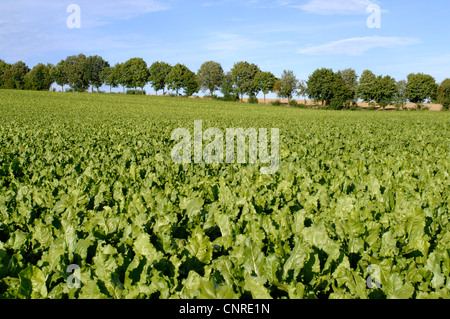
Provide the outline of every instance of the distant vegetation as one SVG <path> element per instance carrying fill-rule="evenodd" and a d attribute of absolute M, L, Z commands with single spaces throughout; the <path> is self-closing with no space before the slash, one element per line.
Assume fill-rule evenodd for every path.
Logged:
<path fill-rule="evenodd" d="M 331 69 L 322 68 L 317 70 L 306 80 L 298 80 L 293 71 L 285 70 L 280 78 L 275 77 L 271 72 L 263 71 L 256 65 L 243 61 L 236 63 L 230 71 L 225 72 L 219 63 L 212 61 L 205 62 L 196 74 L 183 64 L 170 65 L 164 62 L 155 62 L 149 67 L 142 58 L 133 58 L 123 63 L 112 66 L 100 56 L 87 56 L 81 54 L 67 57 L 56 65 L 39 63 L 31 70 L 22 60 L 12 65 L 0 60 L 0 88 L 9 89 L 48 91 L 54 83 L 60 86 L 63 92 L 68 85 L 72 92 L 98 91 L 104 85 L 114 88 L 122 87 L 124 93 L 143 94 L 145 85 L 149 84 L 156 92 L 163 91 L 164 96 L 169 91 L 176 96 L 184 95 L 190 96 L 200 91 L 207 92 L 214 98 L 218 98 L 214 93 L 219 91 L 224 95 L 218 99 L 233 101 L 242 100 L 247 95 L 250 103 L 258 102 L 256 95 L 263 93 L 266 102 L 266 95 L 271 92 L 276 93 L 279 98 L 287 98 L 289 104 L 295 106 L 299 103 L 291 101 L 294 96 L 312 99 L 323 107 L 338 110 L 354 108 L 361 99 L 373 107 L 385 108 L 391 104 L 401 111 L 408 102 L 416 104 L 418 109 L 423 109 L 423 103 L 430 102 L 443 105 L 443 110 L 448 110 L 450 106 L 450 78 L 438 84 L 432 76 L 420 73 L 408 75 L 407 79 L 398 81 L 388 75 L 377 75 L 366 69 L 359 77 L 353 68 L 335 72 Z"/>

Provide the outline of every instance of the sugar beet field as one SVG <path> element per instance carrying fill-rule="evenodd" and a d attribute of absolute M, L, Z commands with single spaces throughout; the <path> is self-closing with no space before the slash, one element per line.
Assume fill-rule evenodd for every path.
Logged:
<path fill-rule="evenodd" d="M 450 112 L 429 112 L 321 111 L 193 99 L 105 94 L 42 93 L 0 90 L 0 298 L 52 299 L 79 298 L 231 299 L 304 298 L 330 299 L 381 298 L 449 298 L 450 292 Z M 274 174 L 260 174 L 261 164 L 215 163 L 175 163 L 170 154 L 177 142 L 171 139 L 172 132 L 179 127 L 194 132 L 194 121 L 202 120 L 203 129 L 254 128 L 279 128 L 279 170 Z"/>

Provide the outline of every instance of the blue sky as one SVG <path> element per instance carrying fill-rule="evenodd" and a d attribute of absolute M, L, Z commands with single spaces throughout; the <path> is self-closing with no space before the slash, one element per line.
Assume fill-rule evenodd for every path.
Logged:
<path fill-rule="evenodd" d="M 359 75 L 367 68 L 377 74 L 390 75 L 399 80 L 405 79 L 409 73 L 423 72 L 434 76 L 438 82 L 450 77 L 450 38 L 447 33 L 450 28 L 450 2 L 446 0 L 421 1 L 415 0 L 372 1 L 368 0 L 192 0 L 72 0 L 68 1 L 54 0 L 0 0 L 0 58 L 10 63 L 22 60 L 31 67 L 40 62 L 55 64 L 69 55 L 81 53 L 88 55 L 101 55 L 113 65 L 133 57 L 142 57 L 149 65 L 156 61 L 164 61 L 172 64 L 183 63 L 196 73 L 203 62 L 212 60 L 220 63 L 226 72 L 230 70 L 235 62 L 244 60 L 258 65 L 263 70 L 281 76 L 283 70 L 293 70 L 298 79 L 306 79 L 317 68 L 325 67 L 337 70 L 353 67 Z M 72 2 L 81 8 L 81 28 L 68 29 L 66 21 L 70 14 L 66 9 Z M 367 21 L 370 15 L 366 7 L 374 3 L 381 8 L 381 28 L 368 28 Z"/>

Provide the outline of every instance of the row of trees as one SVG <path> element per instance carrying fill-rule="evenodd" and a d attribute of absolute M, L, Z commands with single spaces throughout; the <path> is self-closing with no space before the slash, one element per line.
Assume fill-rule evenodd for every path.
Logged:
<path fill-rule="evenodd" d="M 340 109 L 350 107 L 355 104 L 359 100 L 385 108 L 389 105 L 394 105 L 399 108 L 404 108 L 407 102 L 416 103 L 420 109 L 425 102 L 433 102 L 443 104 L 444 108 L 448 109 L 450 105 L 450 79 L 445 80 L 439 86 L 432 76 L 421 73 L 413 73 L 407 76 L 407 80 L 397 81 L 389 75 L 377 75 L 366 69 L 359 78 L 354 69 L 348 69 L 334 73 L 332 69 L 318 69 L 310 76 L 308 82 L 300 84 L 300 91 L 302 95 L 306 95 L 311 98 L 334 109 Z"/>
<path fill-rule="evenodd" d="M 252 101 L 262 91 L 265 101 L 267 93 L 274 92 L 281 98 L 286 98 L 290 101 L 295 96 L 309 98 L 330 108 L 337 109 L 349 108 L 359 100 L 383 107 L 393 104 L 403 108 L 408 101 L 420 105 L 428 100 L 442 104 L 447 110 L 450 105 L 450 79 L 446 79 L 439 86 L 432 76 L 420 73 L 408 75 L 407 80 L 397 81 L 388 75 L 376 75 L 367 69 L 359 77 L 353 68 L 335 72 L 331 69 L 322 68 L 315 71 L 307 80 L 299 81 L 292 71 L 285 71 L 279 79 L 270 72 L 260 70 L 259 66 L 244 61 L 236 63 L 230 71 L 225 73 L 220 64 L 213 61 L 204 62 L 196 74 L 182 64 L 171 65 L 164 62 L 155 62 L 149 67 L 142 58 L 133 58 L 123 63 L 112 66 L 100 56 L 87 56 L 80 54 L 68 57 L 55 65 L 40 63 L 30 70 L 22 60 L 12 65 L 0 60 L 0 88 L 13 89 L 49 90 L 53 83 L 61 86 L 62 92 L 67 84 L 73 92 L 81 92 L 98 90 L 104 85 L 108 85 L 110 89 L 122 86 L 124 94 L 126 89 L 133 89 L 135 93 L 149 83 L 156 92 L 170 90 L 179 96 L 182 91 L 187 97 L 202 90 L 213 96 L 216 91 L 220 90 L 226 100 L 242 100 L 246 94 Z"/>

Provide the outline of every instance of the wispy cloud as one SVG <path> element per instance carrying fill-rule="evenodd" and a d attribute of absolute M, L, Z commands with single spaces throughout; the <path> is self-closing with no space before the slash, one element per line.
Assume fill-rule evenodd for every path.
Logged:
<path fill-rule="evenodd" d="M 28 29 L 33 25 L 38 28 L 43 25 L 49 25 L 57 27 L 65 26 L 65 22 L 69 14 L 66 10 L 70 2 L 52 1 L 39 2 L 28 0 L 2 0 L 1 7 L 0 31 L 9 26 L 14 26 L 18 29 Z M 72 2 L 77 4 L 81 10 L 82 28 L 107 24 L 119 20 L 127 20 L 145 14 L 169 9 L 169 5 L 156 0 L 98 0 L 94 1 L 88 0 L 76 0 Z"/>
<path fill-rule="evenodd" d="M 72 50 L 77 45 L 81 48 L 113 49 L 126 46 L 126 42 L 133 43 L 132 39 L 116 38 L 112 35 L 97 34 L 92 32 L 95 27 L 112 24 L 118 21 L 128 20 L 141 15 L 169 9 L 168 5 L 156 0 L 98 0 L 94 1 L 86 0 L 73 0 L 81 9 L 81 29 L 76 32 L 67 28 L 66 21 L 70 14 L 66 10 L 70 2 L 52 1 L 41 2 L 29 0 L 2 0 L 0 18 L 0 55 L 5 59 L 16 60 L 38 55 L 44 55 L 56 50 Z"/>
<path fill-rule="evenodd" d="M 421 42 L 419 39 L 407 37 L 392 37 L 371 36 L 367 37 L 357 37 L 340 40 L 329 43 L 302 49 L 297 53 L 308 55 L 340 55 L 359 56 L 363 55 L 366 51 L 377 48 L 394 48 L 417 44 Z"/>
<path fill-rule="evenodd" d="M 325 15 L 340 14 L 362 14 L 366 13 L 367 7 L 371 4 L 375 4 L 375 1 L 365 0 L 310 0 L 306 3 L 301 5 L 291 5 L 291 7 L 295 7 L 310 13 L 321 14 Z"/>
<path fill-rule="evenodd" d="M 161 11 L 169 10 L 169 5 L 168 5 L 156 0 L 102 0 L 93 2 L 89 0 L 78 0 L 78 5 L 80 6 L 82 14 L 84 27 L 94 27 L 100 25 L 105 25 L 118 20 L 127 20 L 146 14 Z"/>

